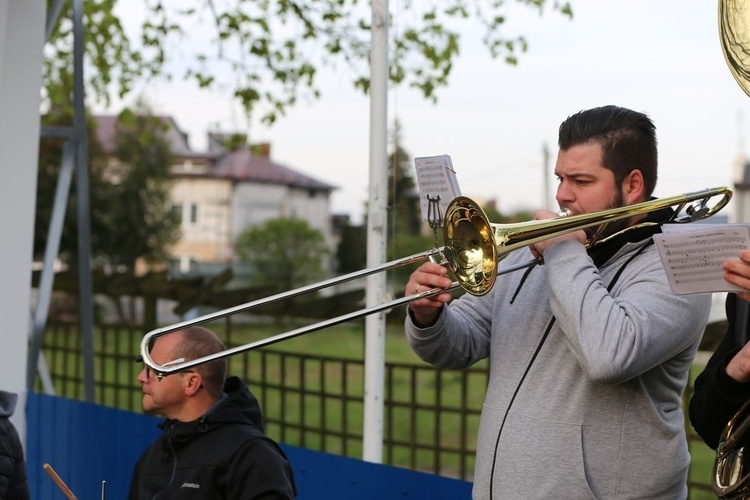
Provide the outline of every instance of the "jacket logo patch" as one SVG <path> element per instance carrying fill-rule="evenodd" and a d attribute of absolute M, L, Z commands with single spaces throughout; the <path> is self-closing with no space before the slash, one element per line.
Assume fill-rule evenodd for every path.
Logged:
<path fill-rule="evenodd" d="M 181 488 L 187 488 L 196 489 L 200 489 L 200 485 L 196 483 L 190 483 L 186 482 L 182 484 Z"/>

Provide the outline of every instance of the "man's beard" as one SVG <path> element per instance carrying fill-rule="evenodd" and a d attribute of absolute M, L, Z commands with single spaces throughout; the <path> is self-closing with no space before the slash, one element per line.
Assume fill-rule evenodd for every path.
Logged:
<path fill-rule="evenodd" d="M 596 235 L 597 241 L 608 237 L 626 228 L 630 225 L 627 218 L 621 219 L 606 223 L 605 227 L 597 235 L 597 231 L 603 226 L 593 226 L 584 229 L 588 240 L 590 240 Z M 619 188 L 604 210 L 619 208 L 623 206 L 623 196 L 622 192 Z"/>

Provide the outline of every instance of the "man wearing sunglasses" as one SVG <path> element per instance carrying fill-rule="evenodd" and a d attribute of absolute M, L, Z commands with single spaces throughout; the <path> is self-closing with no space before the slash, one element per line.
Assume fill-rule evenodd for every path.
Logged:
<path fill-rule="evenodd" d="M 238 377 L 226 378 L 227 360 L 223 358 L 160 377 L 146 366 L 137 376 L 143 391 L 142 404 L 145 412 L 159 414 L 167 419 L 162 425 L 164 432 L 144 453 L 135 466 L 129 494 L 129 499 L 182 498 L 187 494 L 191 498 L 258 499 L 288 499 L 296 497 L 296 490 L 292 469 L 282 449 L 265 434 L 259 402 Z M 225 347 L 215 333 L 203 327 L 191 327 L 155 338 L 149 354 L 154 362 L 163 367 L 196 359 L 223 351 Z"/>

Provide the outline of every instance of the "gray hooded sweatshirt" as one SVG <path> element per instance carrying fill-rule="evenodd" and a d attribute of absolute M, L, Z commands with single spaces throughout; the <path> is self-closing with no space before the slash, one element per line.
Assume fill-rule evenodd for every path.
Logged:
<path fill-rule="evenodd" d="M 582 245 L 572 241 L 561 241 L 544 252 L 545 264 L 529 271 L 500 275 L 491 292 L 483 297 L 466 295 L 444 307 L 434 327 L 418 329 L 407 316 L 406 335 L 415 352 L 424 360 L 442 368 L 461 369 L 489 357 L 489 380 L 478 433 L 473 495 L 475 499 L 685 499 L 687 494 L 688 453 L 681 402 L 689 371 L 709 315 L 710 294 L 674 296 L 654 244 L 647 247 L 623 268 L 610 293 L 606 288 L 623 266 L 646 242 L 626 243 L 598 270 Z M 501 263 L 500 268 L 532 259 L 529 249 L 517 250 Z"/>

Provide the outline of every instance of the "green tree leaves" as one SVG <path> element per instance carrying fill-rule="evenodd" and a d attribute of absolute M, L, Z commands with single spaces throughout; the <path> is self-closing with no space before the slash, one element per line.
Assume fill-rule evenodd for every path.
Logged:
<path fill-rule="evenodd" d="M 290 218 L 278 218 L 268 220 L 262 225 L 249 228 L 239 235 L 235 243 L 236 256 L 241 261 L 251 264 L 254 269 L 255 285 L 271 286 L 274 290 L 290 290 L 316 281 L 323 273 L 322 260 L 329 253 L 321 232 L 309 226 L 305 220 Z"/>
<path fill-rule="evenodd" d="M 122 97 L 131 92 L 136 82 L 157 76 L 193 79 L 199 88 L 230 92 L 250 117 L 257 117 L 267 124 L 273 123 L 302 97 L 320 97 L 317 76 L 322 67 L 337 69 L 344 65 L 354 87 L 369 92 L 369 66 L 371 11 L 368 3 L 357 0 L 228 0 L 224 1 L 184 0 L 169 2 L 162 0 L 140 0 L 143 7 L 137 36 L 127 32 L 117 12 L 127 7 L 131 13 L 138 11 L 130 0 L 88 0 L 84 4 L 87 89 L 90 97 L 107 104 L 112 94 Z M 402 0 L 397 12 L 390 12 L 390 77 L 392 82 L 418 90 L 426 98 L 436 102 L 438 89 L 448 85 L 451 72 L 460 51 L 461 26 L 469 22 L 480 23 L 482 40 L 492 58 L 504 57 L 504 63 L 514 64 L 529 45 L 523 37 L 509 37 L 504 33 L 508 8 L 503 1 L 461 0 Z M 73 49 L 72 8 L 69 1 L 45 49 L 44 84 L 46 105 L 69 101 Z M 573 17 L 569 2 L 542 0 L 516 0 L 522 4 L 540 11 L 551 2 L 551 9 L 566 17 Z"/>
<path fill-rule="evenodd" d="M 119 115 L 116 136 L 115 162 L 107 169 L 112 199 L 106 214 L 110 229 L 106 234 L 105 241 L 109 249 L 107 253 L 110 265 L 133 269 L 137 260 L 142 259 L 148 263 L 162 263 L 167 259 L 169 246 L 177 242 L 180 235 L 180 222 L 177 215 L 168 209 L 170 182 L 170 170 L 173 159 L 166 136 L 168 125 L 162 119 L 152 116 L 145 107 L 134 110 L 125 110 Z"/>
<path fill-rule="evenodd" d="M 178 240 L 180 233 L 178 216 L 168 210 L 169 172 L 173 160 L 165 136 L 165 123 L 160 119 L 152 116 L 144 106 L 133 110 L 125 110 L 118 118 L 113 151 L 102 151 L 94 133 L 95 124 L 89 124 L 89 166 L 91 221 L 91 252 L 95 268 L 133 272 L 136 262 L 140 259 L 147 263 L 163 263 L 167 256 L 167 249 Z M 51 215 L 53 196 L 61 164 L 62 142 L 55 139 L 42 139 L 40 147 L 39 173 L 37 188 L 37 216 L 35 232 L 35 255 L 40 256 L 46 244 L 46 233 Z M 69 199 L 59 256 L 65 262 L 75 266 L 77 253 L 76 192 Z M 45 123 L 64 125 L 71 119 L 63 115 L 46 117 Z"/>

